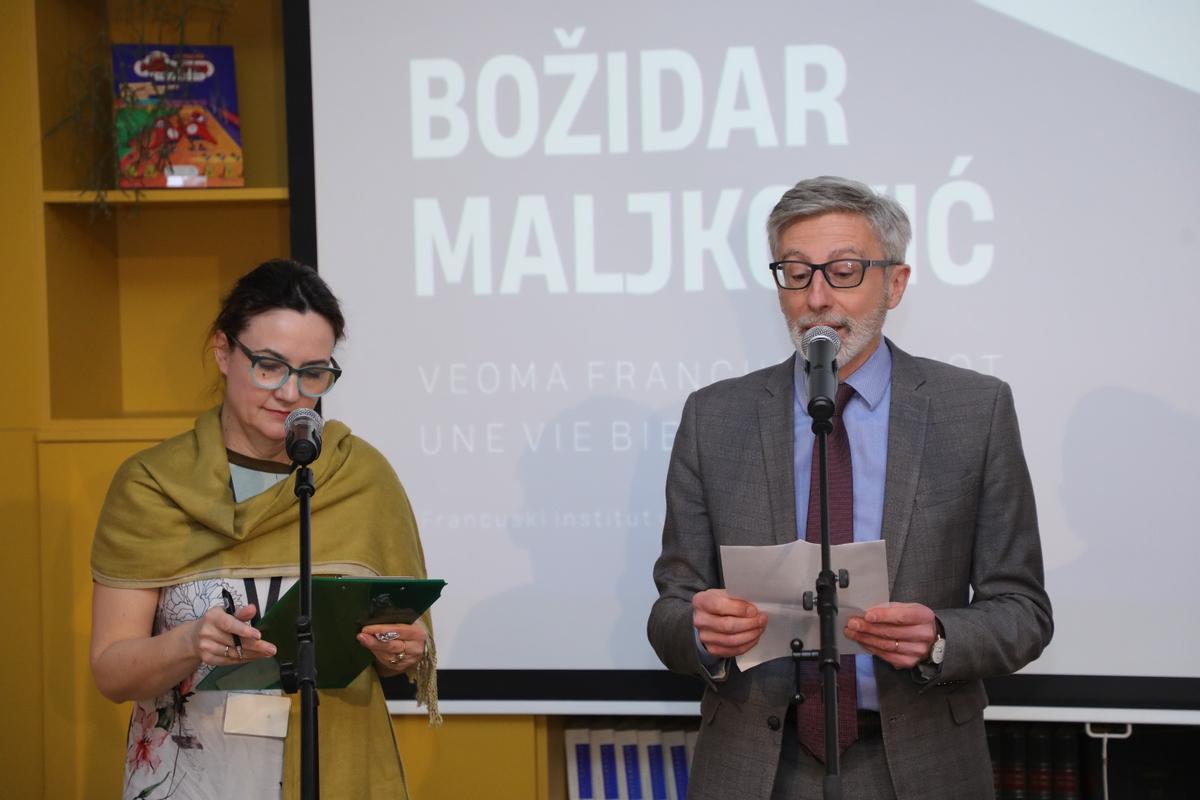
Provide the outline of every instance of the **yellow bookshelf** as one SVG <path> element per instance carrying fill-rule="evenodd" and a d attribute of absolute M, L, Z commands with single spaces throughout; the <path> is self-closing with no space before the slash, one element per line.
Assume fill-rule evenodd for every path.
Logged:
<path fill-rule="evenodd" d="M 79 162 L 70 129 L 47 135 L 63 117 L 79 89 L 73 59 L 96 53 L 102 30 L 115 42 L 146 39 L 173 42 L 180 34 L 165 24 L 161 32 L 121 17 L 131 6 L 121 0 L 46 0 L 35 4 L 37 17 L 39 116 L 43 136 L 41 201 L 48 326 L 50 419 L 54 420 L 117 419 L 167 415 L 191 417 L 214 401 L 216 378 L 206 354 L 205 330 L 232 282 L 257 262 L 289 252 L 289 233 L 281 5 L 263 0 L 235 3 L 221 20 L 195 11 L 184 35 L 192 43 L 218 42 L 234 46 L 246 158 L 246 188 L 106 191 L 102 209 L 96 192 L 84 186 L 87 166 Z M 104 129 L 82 151 L 97 153 L 113 144 Z"/>
<path fill-rule="evenodd" d="M 196 414 L 214 402 L 215 377 L 204 334 L 231 283 L 257 262 L 290 252 L 282 18 L 285 0 L 234 0 L 217 37 L 210 20 L 196 19 L 185 33 L 186 41 L 234 46 L 246 161 L 244 189 L 106 191 L 104 210 L 86 179 L 88 160 L 112 145 L 105 129 L 83 144 L 84 159 L 66 131 L 47 136 L 72 106 L 72 62 L 102 41 L 136 41 L 135 26 L 119 16 L 135 5 L 124 0 L 14 0 L 0 5 L 0 87 L 7 112 L 0 121 L 7 145 L 0 153 L 0 209 L 10 232 L 0 325 L 10 346 L 7 392 L 0 394 L 0 443 L 8 457 L 0 468 L 0 497 L 9 527 L 0 580 L 20 603 L 10 631 L 22 657 L 0 660 L 0 703 L 19 724 L 0 732 L 0 751 L 7 753 L 4 796 L 62 799 L 119 796 L 128 709 L 102 700 L 92 682 L 87 652 L 91 613 L 88 557 L 95 521 L 110 477 L 122 458 L 189 427 Z M 553 718 L 517 714 L 509 717 L 453 717 L 441 730 L 431 731 L 420 717 L 396 717 L 394 724 L 415 798 L 438 800 L 484 795 L 502 800 L 554 800 L 564 795 L 561 724 Z M 157 40 L 178 41 L 179 32 L 166 27 Z"/>

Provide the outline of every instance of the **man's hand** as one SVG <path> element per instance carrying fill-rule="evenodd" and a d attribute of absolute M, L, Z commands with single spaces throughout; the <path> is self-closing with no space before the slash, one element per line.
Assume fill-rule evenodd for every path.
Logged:
<path fill-rule="evenodd" d="M 734 657 L 749 651 L 758 641 L 767 625 L 767 616 L 749 602 L 729 596 L 724 589 L 709 589 L 693 595 L 693 624 L 706 651 L 716 657 Z"/>
<path fill-rule="evenodd" d="M 934 612 L 924 605 L 912 603 L 888 603 L 865 610 L 864 616 L 855 616 L 848 619 L 844 632 L 847 637 L 863 645 L 867 652 L 881 658 L 898 669 L 909 669 L 926 660 L 938 633 Z"/>

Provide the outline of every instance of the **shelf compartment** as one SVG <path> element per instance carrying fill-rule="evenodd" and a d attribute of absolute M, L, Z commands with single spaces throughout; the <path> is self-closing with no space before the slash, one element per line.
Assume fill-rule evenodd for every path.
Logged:
<path fill-rule="evenodd" d="M 38 47 L 37 79 L 39 88 L 44 189 L 69 192 L 88 183 L 86 164 L 94 163 L 115 144 L 109 127 L 96 123 L 83 133 L 67 125 L 52 135 L 46 135 L 76 109 L 74 102 L 87 95 L 112 107 L 112 87 L 94 86 L 90 94 L 83 86 L 101 73 L 86 70 L 84 65 L 101 66 L 112 57 L 106 43 L 152 42 L 171 45 L 180 42 L 180 31 L 170 24 L 135 23 L 128 18 L 131 6 L 122 0 L 41 0 L 36 4 Z M 282 3 L 255 0 L 236 4 L 219 19 L 211 9 L 193 8 L 183 38 L 188 44 L 224 44 L 233 46 L 247 188 L 281 187 L 287 183 L 286 108 L 284 86 Z M 108 117 L 101 108 L 97 117 Z"/>
<path fill-rule="evenodd" d="M 262 261 L 288 253 L 288 209 L 285 204 L 165 203 L 119 207 L 111 217 L 103 217 L 85 204 L 55 203 L 44 205 L 52 420 L 121 418 L 135 416 L 192 416 L 217 401 L 218 377 L 207 345 L 207 329 L 219 308 L 220 300 L 238 278 Z"/>

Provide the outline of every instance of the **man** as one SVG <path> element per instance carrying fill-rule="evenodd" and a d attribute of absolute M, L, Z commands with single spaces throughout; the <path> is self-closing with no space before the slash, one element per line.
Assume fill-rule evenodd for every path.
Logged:
<path fill-rule="evenodd" d="M 870 655 L 843 659 L 845 733 L 857 739 L 842 750 L 841 771 L 845 798 L 989 798 L 994 793 L 982 713 L 987 701 L 981 677 L 1012 673 L 1038 656 L 1053 633 L 1032 490 L 1021 447 L 1010 387 L 994 378 L 908 355 L 880 335 L 885 315 L 902 300 L 911 269 L 903 262 L 911 231 L 901 206 L 853 180 L 825 177 L 800 182 L 783 196 L 767 221 L 779 302 L 797 349 L 805 332 L 818 324 L 833 327 L 843 343 L 839 353 L 840 409 L 848 466 L 845 514 L 855 540 L 885 539 L 891 602 L 838 622 Z M 660 595 L 649 618 L 648 638 L 666 667 L 706 680 L 689 799 L 821 798 L 824 769 L 821 692 L 809 690 L 799 710 L 791 704 L 796 672 L 790 659 L 776 659 L 741 673 L 732 659 L 755 645 L 767 625 L 767 615 L 721 588 L 719 545 L 774 545 L 820 534 L 809 520 L 814 435 L 807 411 L 804 360 L 794 355 L 782 364 L 699 390 L 686 402 L 668 470 L 663 551 L 653 570 Z"/>

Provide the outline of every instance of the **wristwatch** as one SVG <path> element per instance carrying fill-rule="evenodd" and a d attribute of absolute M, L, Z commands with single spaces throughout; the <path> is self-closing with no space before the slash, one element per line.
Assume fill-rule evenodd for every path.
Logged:
<path fill-rule="evenodd" d="M 931 664 L 936 666 L 940 666 L 944 660 L 945 654 L 946 641 L 944 637 L 944 630 L 940 620 L 935 620 L 937 631 L 937 635 L 926 661 Z"/>

